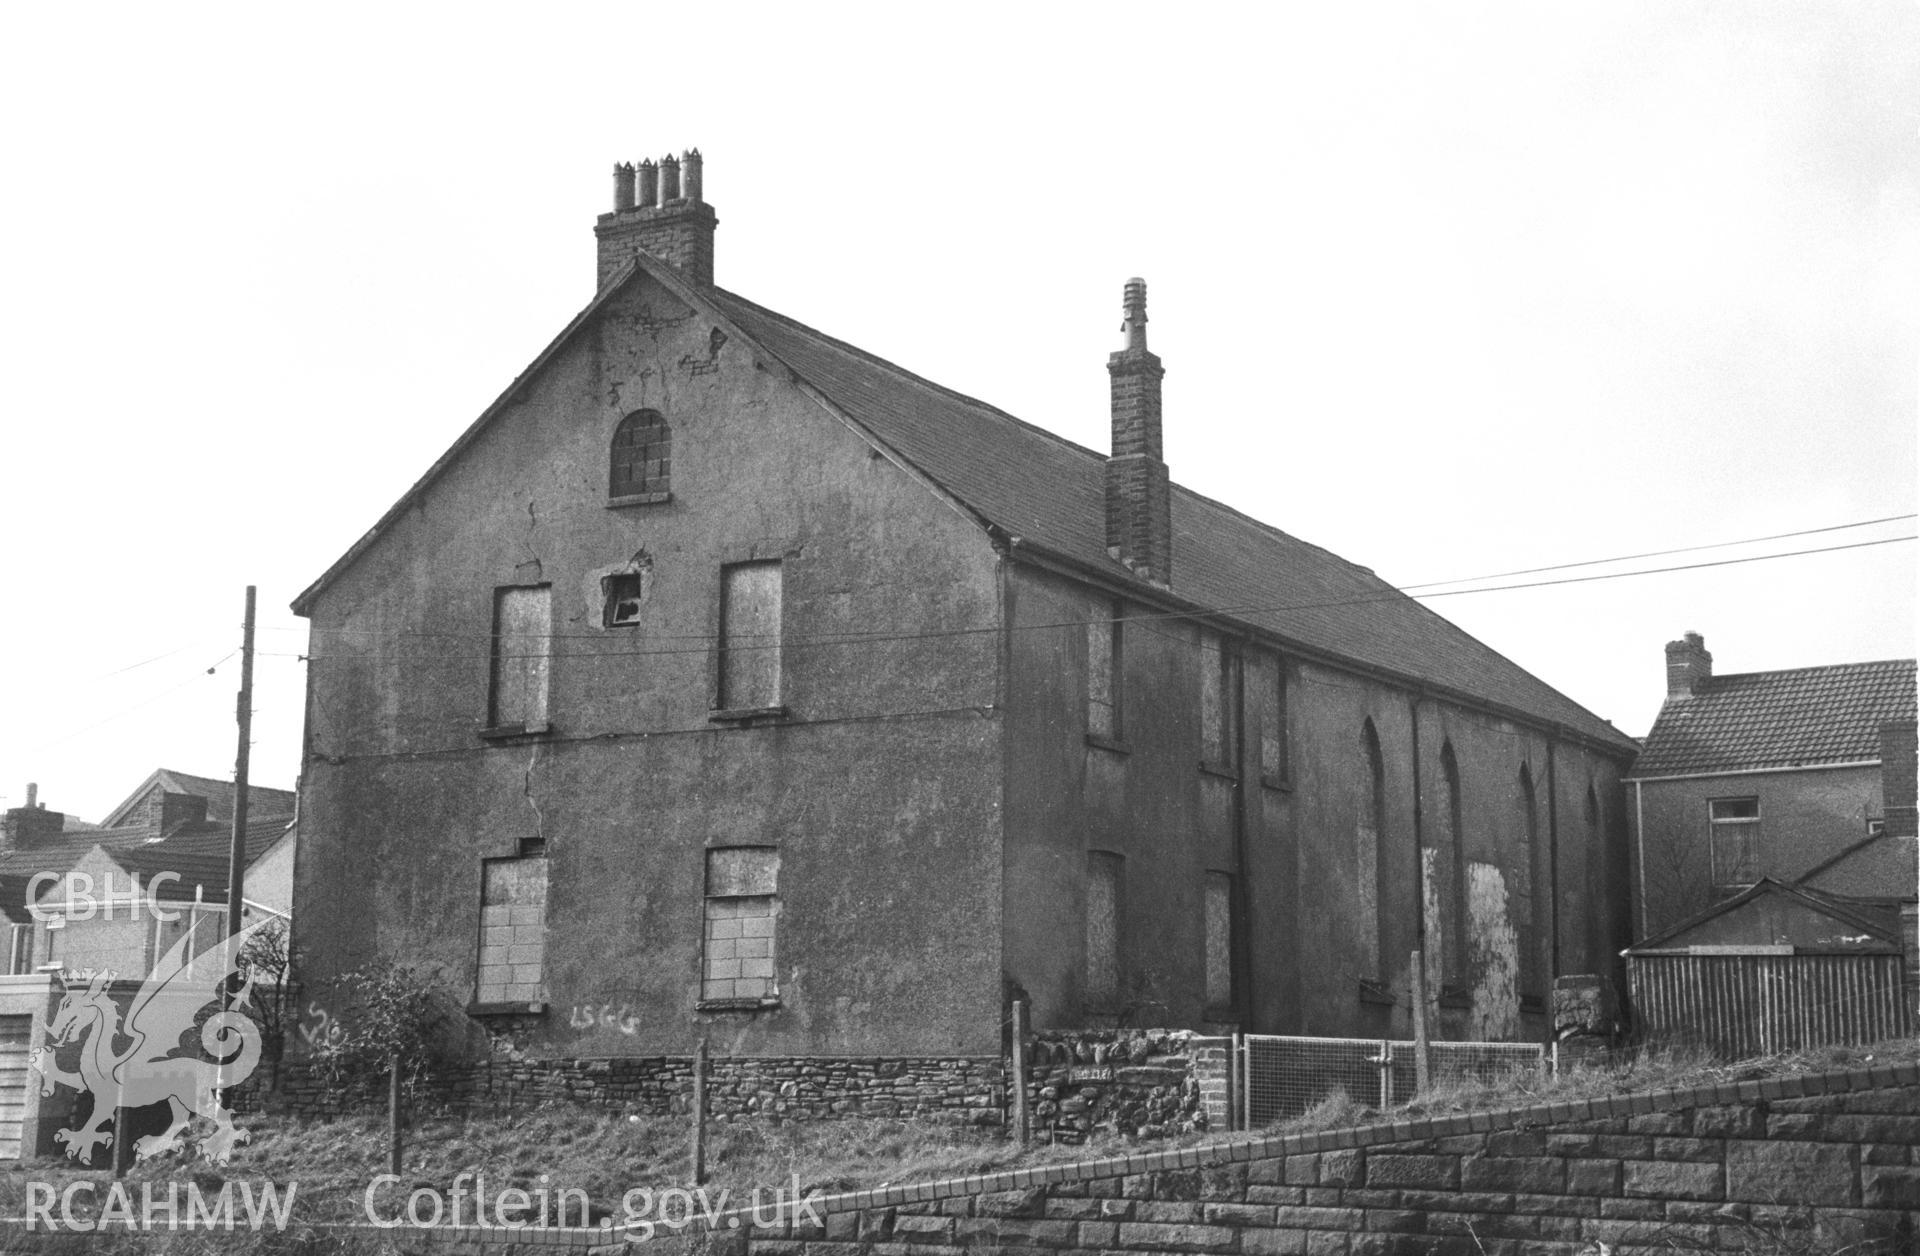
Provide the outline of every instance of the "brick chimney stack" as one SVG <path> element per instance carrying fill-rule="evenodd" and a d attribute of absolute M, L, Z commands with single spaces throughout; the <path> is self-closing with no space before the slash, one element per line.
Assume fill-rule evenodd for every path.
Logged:
<path fill-rule="evenodd" d="M 1920 738 L 1916 734 L 1916 721 L 1912 719 L 1884 721 L 1879 728 L 1883 808 L 1885 831 L 1889 836 L 1904 837 L 1920 836 L 1920 816 L 1915 805 L 1920 789 L 1917 779 L 1920 774 Z"/>
<path fill-rule="evenodd" d="M 1111 455 L 1105 466 L 1106 539 L 1109 552 L 1142 578 L 1161 585 L 1170 584 L 1171 554 L 1170 496 L 1168 470 L 1162 456 L 1162 379 L 1165 374 L 1159 358 L 1147 349 L 1146 282 L 1141 278 L 1127 280 L 1123 296 L 1125 345 L 1109 358 L 1112 436 Z"/>
<path fill-rule="evenodd" d="M 7 810 L 0 818 L 0 849 L 14 850 L 41 846 L 60 837 L 64 829 L 65 813 L 49 810 L 37 800 L 37 784 L 29 783 L 27 791 L 27 806 Z"/>
<path fill-rule="evenodd" d="M 713 282 L 713 234 L 718 221 L 713 209 L 703 201 L 703 163 L 699 149 L 691 149 L 676 158 L 670 155 L 658 162 L 622 163 L 614 167 L 614 209 L 598 218 L 595 230 L 598 246 L 597 286 L 603 286 L 640 250 L 679 268 L 690 280 L 709 287 Z"/>
<path fill-rule="evenodd" d="M 1667 701 L 1690 698 L 1698 685 L 1712 677 L 1712 657 L 1705 647 L 1700 633 L 1688 631 L 1681 640 L 1669 642 L 1666 646 Z"/>
<path fill-rule="evenodd" d="M 180 825 L 206 823 L 209 800 L 201 795 L 167 792 L 162 795 L 158 828 L 162 834 L 169 833 Z"/>

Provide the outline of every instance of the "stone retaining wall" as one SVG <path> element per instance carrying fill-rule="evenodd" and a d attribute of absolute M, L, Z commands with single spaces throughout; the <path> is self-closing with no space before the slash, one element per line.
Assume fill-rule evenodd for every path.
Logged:
<path fill-rule="evenodd" d="M 822 1057 L 715 1057 L 708 1061 L 707 1100 L 709 1115 L 721 1119 L 752 1116 L 811 1119 L 845 1116 L 911 1117 L 977 1125 L 1001 1125 L 1005 1118 L 1007 1083 L 999 1056 L 930 1058 Z M 432 1109 L 473 1113 L 510 1111 L 548 1102 L 572 1102 L 618 1112 L 660 1115 L 689 1113 L 693 1072 L 692 1057 L 626 1057 L 610 1059 L 491 1060 L 442 1068 L 416 1088 L 415 1102 Z M 365 1093 L 333 1094 L 302 1065 L 289 1066 L 280 1091 L 266 1106 L 303 1115 L 328 1116 L 385 1102 L 384 1079 L 373 1079 Z"/>
<path fill-rule="evenodd" d="M 1593 1256 L 1603 1243 L 1616 1256 L 1687 1251 L 1912 1252 L 1920 1226 L 1920 1065 L 1904 1065 L 1413 1120 L 1321 1133 L 1262 1138 L 856 1193 L 825 1201 L 823 1221 L 771 1230 L 730 1230 L 706 1236 L 707 1251 L 754 1256 L 863 1256 L 912 1251 L 920 1256 L 988 1251 L 1282 1253 L 1316 1256 Z"/>
<path fill-rule="evenodd" d="M 1109 1029 L 1042 1032 L 1028 1046 L 1027 1091 L 1035 1140 L 1077 1145 L 1097 1131 L 1149 1138 L 1202 1130 L 1227 1128 L 1226 1077 L 1230 1040 L 1201 1037 L 1186 1031 Z"/>

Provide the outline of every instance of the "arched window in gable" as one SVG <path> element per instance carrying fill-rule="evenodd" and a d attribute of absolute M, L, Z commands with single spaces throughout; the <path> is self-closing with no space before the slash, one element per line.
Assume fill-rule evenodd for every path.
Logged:
<path fill-rule="evenodd" d="M 652 409 L 642 409 L 626 416 L 616 428 L 611 445 L 609 499 L 618 504 L 640 504 L 667 500 L 670 492 L 672 430 L 662 415 Z"/>

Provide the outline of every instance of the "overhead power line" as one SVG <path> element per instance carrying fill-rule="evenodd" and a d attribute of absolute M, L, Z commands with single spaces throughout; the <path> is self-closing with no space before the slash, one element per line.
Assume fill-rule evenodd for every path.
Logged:
<path fill-rule="evenodd" d="M 1454 579 L 1399 586 L 1402 592 L 1448 585 L 1539 573 L 1682 554 L 1854 529 L 1916 519 L 1919 515 L 1910 513 L 1881 518 L 1719 542 L 1551 565 Z"/>

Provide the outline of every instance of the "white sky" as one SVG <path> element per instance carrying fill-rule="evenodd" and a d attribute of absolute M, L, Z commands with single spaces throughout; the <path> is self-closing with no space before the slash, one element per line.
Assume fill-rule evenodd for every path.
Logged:
<path fill-rule="evenodd" d="M 701 146 L 722 285 L 1097 449 L 1107 442 L 1106 371 L 1126 276 L 1149 279 L 1153 346 L 1166 362 L 1166 454 L 1175 478 L 1405 584 L 1854 522 L 1914 510 L 1920 18 L 1911 4 L 1675 4 L 1628 5 L 884 6 L 779 5 L 419 6 L 9 5 L 0 16 L 0 351 L 6 389 L 0 455 L 10 577 L 0 621 L 0 805 L 18 806 L 31 779 L 48 805 L 97 821 L 154 767 L 230 775 L 243 586 L 261 587 L 254 780 L 289 787 L 298 771 L 305 627 L 286 606 L 378 517 L 591 296 L 594 216 L 609 207 L 611 164 Z M 1915 544 L 1438 601 L 1435 608 L 1630 733 L 1645 732 L 1663 693 L 1662 643 L 1694 628 L 1726 673 L 1913 654 Z M 1759 547 L 1779 549 L 1912 534 L 1912 522 Z"/>

